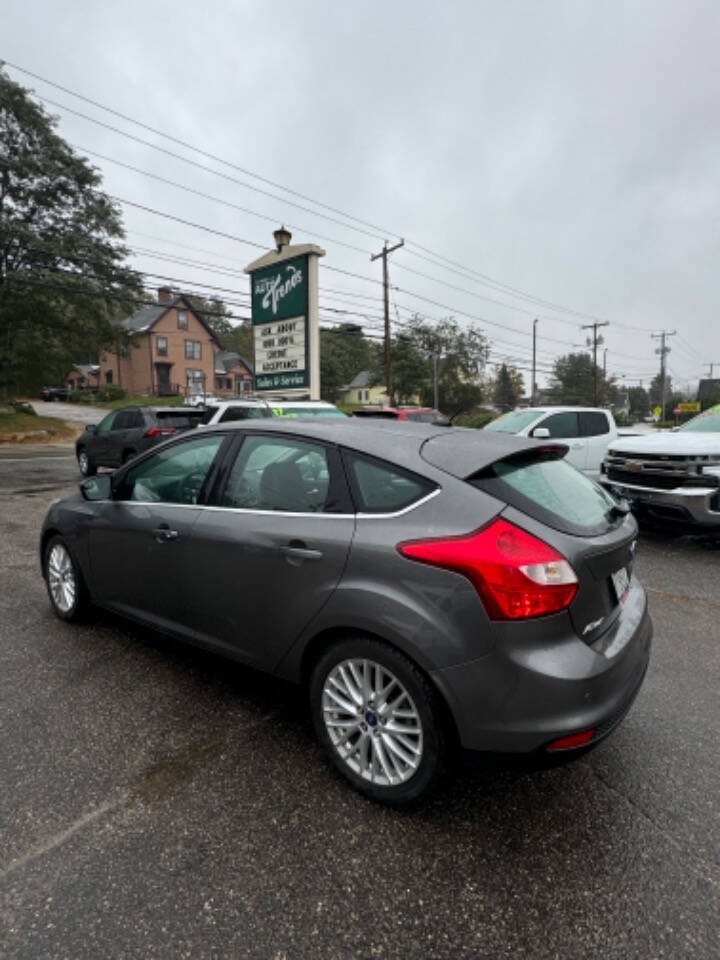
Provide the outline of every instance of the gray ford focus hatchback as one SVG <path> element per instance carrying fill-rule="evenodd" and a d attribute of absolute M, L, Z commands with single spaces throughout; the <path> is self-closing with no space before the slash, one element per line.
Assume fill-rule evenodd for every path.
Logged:
<path fill-rule="evenodd" d="M 333 763 L 356 788 L 376 799 L 398 805 L 414 800 L 434 786 L 455 746 L 474 750 L 578 754 L 600 741 L 624 718 L 642 684 L 649 658 L 652 630 L 645 593 L 633 574 L 637 527 L 628 509 L 564 461 L 565 445 L 507 435 L 424 424 L 347 420 L 241 421 L 181 436 L 149 451 L 113 473 L 83 481 L 80 494 L 52 505 L 43 525 L 40 548 L 42 570 L 56 615 L 71 621 L 91 603 L 307 687 L 315 729 Z"/>

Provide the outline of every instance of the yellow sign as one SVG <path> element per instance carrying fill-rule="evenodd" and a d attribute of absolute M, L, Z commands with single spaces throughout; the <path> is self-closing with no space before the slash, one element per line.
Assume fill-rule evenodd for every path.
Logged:
<path fill-rule="evenodd" d="M 662 414 L 662 408 L 659 406 L 657 406 L 653 408 L 653 414 L 659 418 Z"/>
<path fill-rule="evenodd" d="M 682 412 L 687 412 L 696 413 L 700 412 L 701 407 L 699 402 L 682 402 L 678 404 L 678 409 Z"/>

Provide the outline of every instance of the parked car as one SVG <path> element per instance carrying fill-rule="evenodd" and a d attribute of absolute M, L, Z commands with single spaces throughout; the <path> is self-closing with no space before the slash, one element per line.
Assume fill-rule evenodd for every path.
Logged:
<path fill-rule="evenodd" d="M 616 496 L 626 499 L 639 517 L 655 523 L 720 532 L 720 405 L 700 414 L 676 429 L 626 439 L 621 437 L 611 443 L 604 461 L 601 483 Z"/>
<path fill-rule="evenodd" d="M 645 593 L 633 574 L 637 524 L 625 507 L 562 460 L 566 446 L 479 431 L 339 418 L 332 423 L 253 420 L 220 425 L 173 439 L 114 472 L 83 481 L 81 495 L 53 503 L 42 526 L 40 553 L 51 604 L 59 618 L 72 621 L 90 602 L 307 687 L 316 733 L 336 767 L 356 788 L 376 799 L 399 805 L 417 798 L 437 781 L 455 743 L 474 750 L 573 754 L 600 741 L 621 721 L 639 690 L 648 663 L 652 630 Z"/>
<path fill-rule="evenodd" d="M 41 391 L 40 395 L 40 399 L 47 402 L 62 401 L 67 401 L 69 394 L 68 388 L 64 386 L 44 386 Z"/>
<path fill-rule="evenodd" d="M 76 441 L 76 456 L 81 474 L 86 477 L 94 476 L 98 467 L 117 467 L 149 448 L 156 445 L 176 433 L 192 429 L 200 423 L 204 414 L 204 410 L 175 407 L 149 407 L 132 406 L 112 411 L 98 425 L 89 425 Z"/>
<path fill-rule="evenodd" d="M 509 433 L 540 439 L 557 439 L 566 440 L 568 446 L 567 461 L 593 479 L 599 479 L 603 460 L 609 444 L 617 438 L 618 432 L 612 412 L 606 409 L 564 406 L 545 406 L 541 408 L 518 408 L 495 419 L 484 427 L 486 431 Z"/>
<path fill-rule="evenodd" d="M 369 406 L 353 411 L 353 416 L 405 421 L 450 425 L 450 420 L 437 410 L 428 407 L 406 406 L 394 407 Z"/>
<path fill-rule="evenodd" d="M 345 418 L 347 415 L 332 403 L 318 400 L 287 400 L 268 398 L 266 401 L 270 409 L 272 416 L 289 418 L 312 417 L 326 417 Z"/>
<path fill-rule="evenodd" d="M 271 408 L 266 401 L 259 399 L 236 399 L 225 401 L 216 401 L 206 407 L 202 422 L 204 426 L 239 420 L 262 418 L 268 418 L 272 416 Z"/>

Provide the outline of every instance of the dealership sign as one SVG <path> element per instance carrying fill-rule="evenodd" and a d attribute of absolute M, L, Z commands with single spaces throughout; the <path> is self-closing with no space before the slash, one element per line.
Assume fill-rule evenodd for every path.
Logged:
<path fill-rule="evenodd" d="M 309 312 L 308 255 L 302 255 L 256 271 L 251 276 L 253 337 L 254 342 L 255 386 L 258 391 L 294 390 L 309 387 L 309 347 L 308 322 Z"/>

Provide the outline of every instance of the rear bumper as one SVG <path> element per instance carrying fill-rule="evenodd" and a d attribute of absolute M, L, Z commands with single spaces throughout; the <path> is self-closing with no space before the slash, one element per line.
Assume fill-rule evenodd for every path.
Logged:
<path fill-rule="evenodd" d="M 613 494 L 629 501 L 634 512 L 655 521 L 674 523 L 681 525 L 720 529 L 720 491 L 716 488 L 686 488 L 678 487 L 672 490 L 665 490 L 639 485 L 621 483 L 602 477 L 600 483 Z"/>
<path fill-rule="evenodd" d="M 436 671 L 432 676 L 452 711 L 463 747 L 474 750 L 505 752 L 530 752 L 543 747 L 552 740 L 591 728 L 597 728 L 596 740 L 608 734 L 622 719 L 639 692 L 648 666 L 653 630 L 644 592 L 635 580 L 625 610 L 608 632 L 592 648 L 575 636 L 563 636 L 539 649 L 499 649 L 479 660 Z"/>

